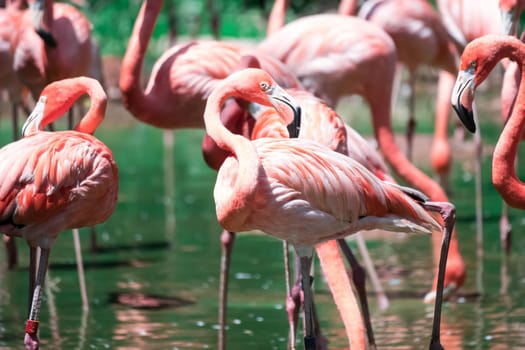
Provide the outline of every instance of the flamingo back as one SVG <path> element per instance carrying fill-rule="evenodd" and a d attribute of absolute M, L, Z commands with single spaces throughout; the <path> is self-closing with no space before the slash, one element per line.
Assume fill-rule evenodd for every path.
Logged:
<path fill-rule="evenodd" d="M 3 177 L 0 187 L 0 232 L 23 237 L 31 241 L 40 240 L 50 235 L 54 238 L 61 230 L 95 225 L 103 222 L 114 212 L 118 190 L 118 170 L 111 151 L 101 142 L 91 135 L 72 131 L 42 132 L 31 135 L 0 149 L 0 172 Z"/>
<path fill-rule="evenodd" d="M 227 229 L 235 232 L 258 229 L 280 238 L 289 240 L 295 245 L 311 245 L 326 240 L 342 237 L 362 230 L 378 228 L 393 231 L 416 232 L 430 233 L 432 228 L 440 227 L 436 221 L 415 201 L 394 185 L 381 181 L 365 168 L 350 158 L 309 140 L 285 139 L 259 139 L 253 141 L 260 163 L 257 189 L 253 200 L 249 201 L 246 211 L 243 216 L 247 219 L 233 227 L 228 227 L 228 206 L 231 202 L 232 188 L 231 179 L 236 177 L 239 162 L 233 157 L 228 158 L 220 169 L 214 193 L 219 222 Z"/>

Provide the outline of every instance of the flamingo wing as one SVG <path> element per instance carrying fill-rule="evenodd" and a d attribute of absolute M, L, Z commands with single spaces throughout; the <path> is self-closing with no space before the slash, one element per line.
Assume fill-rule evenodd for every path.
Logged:
<path fill-rule="evenodd" d="M 295 244 L 314 244 L 326 239 L 332 239 L 353 233 L 363 229 L 381 228 L 393 231 L 418 232 L 430 233 L 432 228 L 440 228 L 435 220 L 418 204 L 397 187 L 379 180 L 365 168 L 350 158 L 316 143 L 305 140 L 295 140 L 259 139 L 254 141 L 261 165 L 256 197 L 251 203 L 251 213 L 242 225 L 236 227 L 236 231 L 258 229 L 283 239 L 288 239 Z M 228 158 L 219 172 L 215 193 L 216 200 L 225 194 L 222 191 L 231 186 L 224 186 L 225 181 L 231 181 L 233 169 L 238 165 L 233 158 Z"/>
<path fill-rule="evenodd" d="M 42 224 L 54 218 L 62 221 L 58 226 L 62 229 L 95 225 L 103 221 L 113 212 L 116 200 L 118 172 L 111 153 L 107 147 L 90 135 L 67 131 L 69 132 L 52 133 L 44 132 L 32 135 L 14 143 L 8 145 L 0 150 L 0 172 L 3 177 L 0 186 L 0 224 L 11 223 L 11 229 Z M 77 215 L 89 206 L 94 209 L 91 216 Z"/>

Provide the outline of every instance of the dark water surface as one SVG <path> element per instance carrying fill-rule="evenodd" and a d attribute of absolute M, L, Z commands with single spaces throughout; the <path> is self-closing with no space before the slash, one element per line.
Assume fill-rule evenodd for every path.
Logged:
<path fill-rule="evenodd" d="M 120 196 L 116 212 L 106 223 L 97 227 L 100 251 L 94 254 L 89 251 L 89 230 L 81 229 L 90 311 L 82 312 L 71 234 L 67 231 L 60 235 L 51 254 L 51 265 L 41 317 L 41 349 L 216 349 L 217 302 L 220 228 L 216 221 L 212 196 L 215 173 L 205 166 L 200 153 L 201 131 L 176 131 L 173 156 L 163 150 L 163 132 L 138 123 L 112 118 L 110 109 L 108 120 L 96 135 L 112 148 L 120 168 Z M 472 178 L 458 164 L 453 171 L 453 194 L 451 198 L 458 208 L 458 232 L 461 249 L 468 268 L 468 279 L 459 297 L 445 304 L 442 326 L 442 337 L 446 349 L 525 349 L 525 217 L 520 210 L 510 210 L 513 227 L 513 249 L 508 259 L 504 259 L 499 247 L 498 221 L 500 200 L 485 175 L 485 250 L 482 258 L 476 255 Z M 238 236 L 233 257 L 228 315 L 228 349 L 286 349 L 287 324 L 284 308 L 284 290 L 281 242 L 262 235 L 245 234 Z M 390 300 L 390 308 L 379 312 L 373 294 L 369 293 L 374 327 L 379 349 L 428 349 L 433 307 L 422 303 L 422 297 L 431 284 L 430 238 L 421 236 L 402 237 L 393 234 L 368 240 L 368 245 Z M 6 271 L 4 250 L 0 248 L 0 349 L 23 349 L 23 335 L 27 306 L 28 254 L 26 244 L 19 240 L 20 265 L 15 271 Z M 322 327 L 331 349 L 344 348 L 347 344 L 342 323 L 321 274 L 316 271 L 315 296 Z M 163 303 L 157 307 L 137 308 L 117 303 L 117 296 L 157 296 Z M 0 140 L 3 145 L 10 140 L 9 123 L 2 118 Z M 483 167 L 488 168 L 490 162 L 488 158 Z"/>

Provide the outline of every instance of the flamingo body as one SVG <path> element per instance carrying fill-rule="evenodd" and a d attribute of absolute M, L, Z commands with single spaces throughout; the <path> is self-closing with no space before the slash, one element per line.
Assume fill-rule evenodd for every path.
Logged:
<path fill-rule="evenodd" d="M 117 190 L 116 182 L 117 170 L 111 151 L 101 142 L 92 136 L 84 133 L 72 131 L 62 132 L 40 132 L 29 136 L 8 145 L 0 150 L 0 173 L 4 175 L 0 190 L 0 231 L 6 234 L 21 237 L 43 248 L 50 248 L 57 235 L 63 230 L 95 225 L 104 222 L 115 209 Z"/>
<path fill-rule="evenodd" d="M 35 100 L 46 84 L 61 79 L 78 76 L 88 75 L 91 67 L 91 25 L 85 16 L 72 5 L 61 3 L 54 3 L 48 0 L 45 5 L 45 16 L 51 33 L 58 43 L 56 48 L 51 48 L 38 36 L 32 24 L 32 14 L 30 10 L 24 11 L 20 24 L 11 41 L 11 45 L 13 53 L 13 66 L 23 84 L 29 87 Z"/>

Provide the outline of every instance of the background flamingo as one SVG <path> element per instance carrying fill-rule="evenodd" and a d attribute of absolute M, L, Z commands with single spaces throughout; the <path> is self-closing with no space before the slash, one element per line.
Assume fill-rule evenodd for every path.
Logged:
<path fill-rule="evenodd" d="M 257 229 L 291 242 L 300 257 L 305 309 L 305 348 L 315 349 L 312 316 L 312 299 L 309 273 L 314 245 L 324 240 L 341 237 L 363 229 L 379 228 L 411 232 L 429 232 L 439 224 L 423 209 L 426 205 L 418 192 L 381 181 L 363 167 L 349 158 L 316 143 L 305 140 L 283 139 L 259 139 L 251 142 L 238 135 L 231 134 L 220 122 L 220 109 L 228 97 L 236 97 L 266 105 L 272 105 L 282 113 L 284 107 L 292 101 L 266 72 L 256 69 L 246 69 L 231 75 L 219 84 L 209 98 L 204 116 L 207 132 L 220 147 L 232 152 L 219 171 L 214 192 L 218 220 L 225 229 L 236 232 Z M 440 287 L 443 288 L 444 265 L 440 264 Z M 336 202 L 346 208 L 333 207 Z"/>
<path fill-rule="evenodd" d="M 22 13 L 21 4 L 17 3 L 8 3 L 6 8 L 0 8 L 0 90 L 6 90 L 8 99 L 11 103 L 11 115 L 13 127 L 13 140 L 19 139 L 18 122 L 18 117 L 19 107 L 22 107 L 25 113 L 29 115 L 30 111 L 23 99 L 23 87 L 12 67 L 13 58 L 10 49 L 10 40 Z M 15 238 L 3 235 L 3 239 L 6 246 L 7 254 L 7 264 L 9 269 L 13 269 L 17 265 L 18 257 Z"/>
<path fill-rule="evenodd" d="M 413 137 L 416 125 L 415 110 L 415 88 L 418 68 L 422 66 L 429 66 L 440 70 L 438 89 L 438 96 L 444 96 L 437 99 L 436 111 L 434 139 L 431 152 L 432 165 L 435 171 L 440 177 L 443 186 L 448 189 L 448 180 L 451 164 L 451 154 L 447 131 L 450 108 L 449 100 L 457 70 L 456 64 L 457 52 L 438 13 L 426 0 L 400 0 L 390 1 L 372 0 L 366 2 L 359 11 L 358 16 L 377 24 L 389 34 L 394 41 L 399 62 L 408 69 L 410 90 L 409 97 L 409 115 L 407 127 L 407 159 L 412 160 Z M 339 8 L 339 13 L 345 15 L 351 15 L 355 12 L 341 12 L 354 9 L 358 6 L 342 2 Z M 400 69 L 396 74 L 400 75 Z"/>
<path fill-rule="evenodd" d="M 395 47 L 391 38 L 381 29 L 372 23 L 358 18 L 338 15 L 314 15 L 301 18 L 290 23 L 264 40 L 258 45 L 258 49 L 273 55 L 283 61 L 301 81 L 305 87 L 333 107 L 342 96 L 356 93 L 364 97 L 371 110 L 373 128 L 378 145 L 386 161 L 403 180 L 427 194 L 434 200 L 448 203 L 448 197 L 440 186 L 412 164 L 400 151 L 395 141 L 391 125 L 391 102 L 393 81 L 395 73 L 396 61 Z M 459 251 L 456 235 L 453 235 L 444 286 L 451 290 L 459 288 L 465 280 L 465 266 Z M 441 235 L 436 233 L 433 237 L 433 249 L 436 272 L 441 242 Z M 435 294 L 429 293 L 427 301 Z M 432 286 L 435 291 L 437 278 Z"/>
<path fill-rule="evenodd" d="M 102 121 L 106 104 L 105 94 L 97 81 L 85 78 L 77 78 L 53 83 L 42 92 L 42 96 L 34 112 L 24 125 L 24 138 L 0 149 L 0 172 L 4 179 L 0 188 L 0 231 L 8 235 L 21 237 L 28 241 L 31 250 L 30 273 L 30 292 L 31 308 L 26 326 L 25 343 L 26 349 L 39 349 L 39 340 L 37 334 L 42 289 L 48 264 L 49 253 L 58 234 L 63 230 L 98 224 L 105 221 L 113 213 L 116 203 L 118 188 L 118 171 L 111 152 L 104 144 L 91 135 Z M 75 131 L 49 132 L 42 131 L 45 126 L 60 117 L 74 102 L 78 97 L 86 92 L 95 97 L 89 111 L 77 126 Z M 38 271 L 35 278 L 37 247 L 41 249 Z"/>

